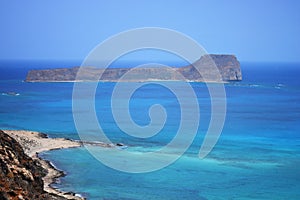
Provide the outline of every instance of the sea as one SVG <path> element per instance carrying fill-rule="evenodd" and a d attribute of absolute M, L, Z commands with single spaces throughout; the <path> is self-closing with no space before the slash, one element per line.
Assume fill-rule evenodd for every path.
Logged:
<path fill-rule="evenodd" d="M 193 122 L 193 116 L 200 114 L 198 126 L 195 137 L 184 152 L 177 159 L 163 167 L 145 172 L 130 172 L 118 169 L 135 164 L 150 168 L 154 165 L 159 165 L 173 151 L 163 152 L 158 155 L 159 159 L 147 160 L 140 158 L 140 162 L 132 163 L 124 156 L 133 154 L 142 156 L 162 148 L 171 142 L 183 123 L 189 123 L 189 120 L 181 122 L 181 105 L 176 95 L 167 87 L 157 83 L 144 84 L 133 93 L 128 102 L 130 120 L 141 127 L 147 127 L 156 116 L 150 116 L 149 111 L 153 105 L 159 105 L 164 108 L 166 118 L 162 128 L 154 135 L 143 137 L 127 134 L 118 124 L 114 117 L 111 100 L 116 83 L 99 83 L 95 93 L 94 108 L 99 125 L 111 142 L 124 144 L 115 152 L 96 145 L 92 146 L 92 152 L 86 147 L 53 150 L 41 153 L 41 157 L 50 161 L 56 167 L 65 172 L 65 176 L 58 179 L 52 186 L 66 192 L 71 191 L 90 200 L 109 199 L 139 200 L 137 199 L 162 200 L 190 199 L 209 200 L 283 199 L 295 200 L 300 198 L 300 63 L 253 63 L 241 62 L 243 81 L 224 84 L 225 92 L 226 113 L 224 125 L 221 134 L 211 152 L 205 158 L 199 158 L 199 150 L 204 141 L 212 116 L 212 101 L 206 83 L 188 83 L 194 92 L 199 109 L 190 109 L 188 116 Z M 60 137 L 80 140 L 83 133 L 88 135 L 91 141 L 100 142 L 99 130 L 92 128 L 78 134 L 77 126 L 74 121 L 73 98 L 74 83 L 28 83 L 24 81 L 28 69 L 37 69 L 74 66 L 81 64 L 76 61 L 0 61 L 0 129 L 40 131 L 53 138 Z M 124 159 L 124 163 L 114 167 L 104 162 L 95 153 L 110 159 Z M 178 82 L 170 83 L 175 88 L 182 87 Z M 185 134 L 189 136 L 189 129 L 185 129 Z M 174 153 L 178 153 L 174 145 Z M 126 152 L 131 154 L 121 154 Z"/>

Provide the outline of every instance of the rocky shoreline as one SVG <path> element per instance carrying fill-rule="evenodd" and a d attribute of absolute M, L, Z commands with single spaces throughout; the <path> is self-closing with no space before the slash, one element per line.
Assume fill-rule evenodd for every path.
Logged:
<path fill-rule="evenodd" d="M 63 192 L 51 187 L 51 184 L 55 182 L 60 177 L 64 175 L 64 172 L 58 170 L 48 161 L 42 159 L 37 155 L 41 152 L 55 149 L 81 147 L 82 143 L 61 138 L 49 138 L 44 134 L 31 131 L 14 131 L 8 130 L 2 131 L 0 130 L 1 143 L 0 150 L 1 177 L 0 199 L 47 199 L 51 200 L 53 199 L 62 200 L 67 199 L 80 200 L 85 199 L 78 194 L 70 192 Z"/>
<path fill-rule="evenodd" d="M 126 148 L 127 146 L 122 143 L 109 144 L 101 142 L 81 141 L 77 141 L 63 138 L 49 138 L 46 134 L 34 131 L 18 130 L 0 130 L 0 199 L 15 199 L 50 200 L 81 200 L 86 199 L 79 194 L 71 192 L 64 192 L 52 187 L 51 184 L 56 182 L 58 178 L 63 177 L 65 173 L 55 168 L 50 162 L 39 157 L 39 153 L 56 149 L 73 148 L 89 145 L 97 146 L 105 148 Z M 24 187 L 13 181 L 11 181 L 11 176 L 16 178 L 17 182 L 23 182 L 24 186 L 32 185 L 36 185 L 35 189 L 28 187 L 30 191 L 22 190 Z M 28 194 L 34 193 L 30 196 L 24 196 L 24 194 Z"/>

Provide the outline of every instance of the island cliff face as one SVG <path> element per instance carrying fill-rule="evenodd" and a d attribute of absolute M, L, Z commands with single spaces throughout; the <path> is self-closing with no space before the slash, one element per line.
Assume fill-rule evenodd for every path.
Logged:
<path fill-rule="evenodd" d="M 92 67 L 87 67 L 81 68 L 80 74 L 78 76 L 79 67 L 54 69 L 40 70 L 33 70 L 29 71 L 25 81 L 30 82 L 54 82 L 59 81 L 63 82 L 68 81 L 104 81 L 113 82 L 122 81 L 126 82 L 145 81 L 186 81 L 197 82 L 210 81 L 214 82 L 231 81 L 238 81 L 242 80 L 242 76 L 239 62 L 234 55 L 222 55 L 208 54 L 201 57 L 201 58 L 191 65 L 178 68 L 164 67 L 160 67 L 128 68 L 110 68 L 104 69 Z M 216 72 L 215 67 L 216 66 L 219 72 Z M 101 78 L 99 80 L 99 74 L 102 74 Z"/>

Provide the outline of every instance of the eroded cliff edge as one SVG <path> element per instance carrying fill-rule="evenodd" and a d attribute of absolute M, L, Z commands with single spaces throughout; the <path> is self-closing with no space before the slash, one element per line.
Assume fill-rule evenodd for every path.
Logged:
<path fill-rule="evenodd" d="M 24 151 L 21 146 L 16 140 L 0 130 L 0 199 L 8 200 L 15 199 L 27 199 L 38 200 L 42 199 L 49 200 L 64 200 L 65 198 L 58 196 L 54 194 L 50 194 L 44 191 L 44 184 L 42 179 L 46 174 L 47 172 L 41 165 L 37 160 L 34 160 L 24 153 Z"/>
<path fill-rule="evenodd" d="M 236 57 L 237 56 L 231 55 L 208 54 L 201 57 L 201 58 L 191 65 L 177 68 L 171 67 L 157 67 L 155 66 L 135 68 L 109 68 L 105 70 L 100 68 L 92 67 L 87 67 L 81 68 L 80 73 L 78 73 L 80 67 L 54 69 L 38 70 L 33 70 L 29 71 L 25 81 L 30 82 L 54 82 L 59 81 L 63 82 L 68 81 L 106 81 L 110 82 L 125 81 L 131 82 L 138 81 L 185 81 L 198 82 L 209 81 L 213 82 L 232 81 L 238 81 L 242 80 L 242 75 L 239 62 Z M 99 80 L 99 74 L 102 74 L 101 78 Z"/>

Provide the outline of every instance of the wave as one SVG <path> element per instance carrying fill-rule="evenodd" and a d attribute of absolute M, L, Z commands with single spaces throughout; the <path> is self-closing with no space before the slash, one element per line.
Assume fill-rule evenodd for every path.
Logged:
<path fill-rule="evenodd" d="M 267 88 L 271 89 L 273 88 L 278 89 L 282 89 L 288 87 L 284 84 L 280 83 L 278 83 L 274 85 L 265 84 L 261 84 L 245 83 L 230 83 L 229 86 L 239 87 L 254 88 L 262 88 L 269 89 Z"/>

